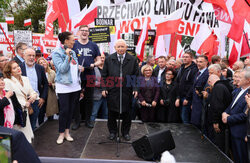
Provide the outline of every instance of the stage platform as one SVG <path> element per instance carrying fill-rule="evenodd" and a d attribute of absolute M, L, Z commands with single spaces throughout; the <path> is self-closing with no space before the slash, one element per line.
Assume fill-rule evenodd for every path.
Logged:
<path fill-rule="evenodd" d="M 58 121 L 54 120 L 55 121 L 48 121 L 38 129 L 35 132 L 35 139 L 33 146 L 35 150 L 43 162 L 47 163 L 62 162 L 108 162 L 114 160 L 111 162 L 146 162 L 138 157 L 133 149 L 131 144 L 120 144 L 119 147 L 120 157 L 116 157 L 116 143 L 108 140 L 107 138 L 108 134 L 107 126 L 105 121 L 97 121 L 94 128 L 90 129 L 84 126 L 84 123 L 81 123 L 81 127 L 75 131 L 71 131 L 71 134 L 75 141 L 73 142 L 65 142 L 61 145 L 56 145 L 56 140 L 58 136 Z M 202 140 L 201 135 L 198 129 L 191 125 L 180 124 L 146 123 L 133 122 L 131 128 L 131 142 L 138 139 L 146 134 L 156 132 L 161 130 L 170 129 L 176 145 L 176 148 L 169 152 L 175 156 L 177 162 L 197 162 L 226 163 L 231 161 L 208 140 L 206 138 Z M 108 143 L 102 144 L 98 144 L 104 141 Z"/>

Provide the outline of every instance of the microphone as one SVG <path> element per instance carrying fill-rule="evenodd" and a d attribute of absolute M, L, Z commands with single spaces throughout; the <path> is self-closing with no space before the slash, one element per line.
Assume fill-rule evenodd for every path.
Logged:
<path fill-rule="evenodd" d="M 69 46 L 64 45 L 64 46 L 65 51 L 68 47 Z M 73 52 L 71 51 L 68 53 L 71 55 L 73 55 Z"/>
<path fill-rule="evenodd" d="M 119 55 L 121 54 L 117 55 L 119 56 L 120 63 L 123 64 L 123 55 Z"/>

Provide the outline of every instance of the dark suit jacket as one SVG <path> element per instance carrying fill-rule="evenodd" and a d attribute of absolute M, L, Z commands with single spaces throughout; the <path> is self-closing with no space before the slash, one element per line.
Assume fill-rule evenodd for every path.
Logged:
<path fill-rule="evenodd" d="M 16 56 L 12 59 L 17 62 L 18 65 L 21 65 L 22 63 L 20 59 Z"/>
<path fill-rule="evenodd" d="M 197 72 L 194 78 L 194 82 L 192 88 L 193 89 L 190 89 L 186 97 L 186 98 L 192 106 L 191 119 L 191 123 L 197 125 L 195 126 L 200 126 L 201 124 L 201 117 L 203 104 L 203 100 L 202 96 L 197 95 L 196 93 L 196 89 L 200 90 L 198 91 L 203 91 L 206 84 L 209 76 L 208 70 L 206 67 L 206 70 L 201 74 L 200 75 L 197 80 L 198 73 L 197 75 Z"/>
<path fill-rule="evenodd" d="M 38 84 L 38 88 L 40 95 L 39 97 L 44 99 L 46 101 L 48 93 L 48 83 L 47 78 L 46 76 L 44 67 L 40 66 L 42 65 L 35 64 L 36 74 L 37 72 Z M 27 76 L 26 71 L 25 63 L 22 63 L 20 66 L 22 71 L 22 75 L 25 76 Z"/>
<path fill-rule="evenodd" d="M 227 119 L 227 122 L 230 128 L 231 133 L 232 137 L 244 139 L 247 134 L 247 116 L 245 113 L 245 112 L 247 108 L 247 104 L 245 100 L 245 96 L 247 92 L 247 90 L 244 92 L 236 102 L 232 108 L 231 107 L 235 99 L 239 93 L 240 91 L 240 89 L 236 89 L 238 90 L 235 90 L 233 99 L 231 103 L 227 109 L 226 108 L 225 112 L 230 115 Z"/>
<path fill-rule="evenodd" d="M 158 78 L 158 76 L 160 68 L 158 65 L 153 71 L 153 74 L 152 75 L 156 77 L 157 78 Z M 165 68 L 161 75 L 161 80 L 162 82 L 165 78 L 165 73 L 167 68 Z M 159 79 L 157 79 L 157 80 L 158 80 Z"/>
<path fill-rule="evenodd" d="M 102 75 L 105 85 L 106 86 L 102 85 L 102 89 L 108 91 L 107 100 L 108 105 L 108 109 L 114 111 L 119 112 L 120 96 L 120 89 L 119 85 L 120 85 L 119 79 L 120 75 L 120 63 L 118 60 L 117 53 L 115 53 L 108 56 L 105 60 Z M 127 112 L 131 109 L 132 99 L 132 93 L 133 91 L 137 91 L 136 82 L 139 70 L 137 61 L 135 57 L 127 53 L 126 54 L 122 66 L 123 77 L 122 88 L 123 86 L 122 93 L 123 98 L 122 101 L 122 106 L 123 112 Z"/>

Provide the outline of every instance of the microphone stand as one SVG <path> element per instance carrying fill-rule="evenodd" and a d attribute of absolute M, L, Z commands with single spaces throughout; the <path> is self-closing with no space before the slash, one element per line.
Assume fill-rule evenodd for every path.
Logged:
<path fill-rule="evenodd" d="M 119 145 L 120 143 L 127 144 L 133 144 L 130 142 L 122 142 L 121 139 L 121 122 L 122 106 L 122 86 L 123 88 L 122 81 L 123 74 L 122 71 L 122 63 L 123 65 L 122 61 L 123 63 L 122 58 L 123 60 L 122 55 L 119 55 L 120 61 L 120 80 L 119 78 L 120 82 L 120 91 L 119 89 L 120 95 L 120 103 L 119 108 L 120 106 L 119 110 L 118 121 L 117 128 L 117 132 L 118 136 L 117 134 L 116 145 L 116 157 L 119 157 L 120 155 L 119 149 Z M 110 142 L 100 142 L 97 144 L 105 144 Z"/>

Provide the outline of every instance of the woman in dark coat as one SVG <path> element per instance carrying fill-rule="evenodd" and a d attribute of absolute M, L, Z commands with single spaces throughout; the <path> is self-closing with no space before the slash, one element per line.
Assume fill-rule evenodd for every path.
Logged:
<path fill-rule="evenodd" d="M 155 120 L 155 109 L 159 96 L 160 89 L 159 88 L 156 77 L 152 77 L 152 73 L 153 71 L 152 67 L 148 65 L 144 65 L 141 70 L 141 74 L 142 73 L 144 77 L 141 78 L 140 83 L 140 87 L 138 96 L 140 103 L 142 107 L 139 109 L 141 116 L 142 121 L 145 122 L 154 122 Z"/>
<path fill-rule="evenodd" d="M 157 112 L 157 121 L 162 122 L 170 122 L 175 123 L 180 122 L 180 113 L 179 108 L 176 108 L 175 106 L 176 94 L 176 82 L 174 81 L 173 80 L 176 74 L 174 70 L 172 69 L 168 69 L 166 70 L 165 79 L 161 84 L 160 93 L 160 105 Z"/>

